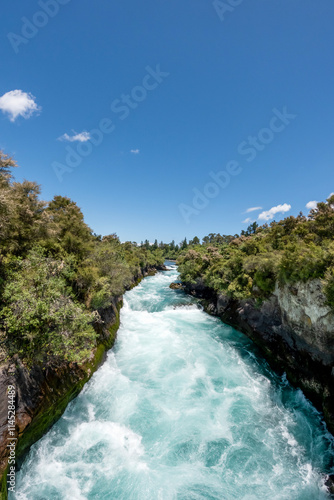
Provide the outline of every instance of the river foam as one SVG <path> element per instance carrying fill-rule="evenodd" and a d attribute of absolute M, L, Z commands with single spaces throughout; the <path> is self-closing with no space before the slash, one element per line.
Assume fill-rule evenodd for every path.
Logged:
<path fill-rule="evenodd" d="M 285 379 L 274 374 L 252 344 L 244 335 L 203 312 L 194 299 L 168 287 L 178 277 L 176 268 L 145 279 L 140 285 L 125 294 L 118 339 L 105 364 L 97 371 L 78 397 L 69 405 L 63 416 L 43 438 L 33 446 L 17 477 L 17 493 L 9 497 L 24 500 L 91 500 L 95 499 L 130 500 L 268 500 L 312 500 L 329 498 L 324 483 L 324 473 L 329 472 L 333 459 L 333 442 L 318 413 L 300 391 L 291 388 Z"/>

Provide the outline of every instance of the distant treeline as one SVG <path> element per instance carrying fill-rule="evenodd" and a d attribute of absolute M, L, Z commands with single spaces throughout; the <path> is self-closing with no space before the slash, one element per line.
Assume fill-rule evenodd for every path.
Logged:
<path fill-rule="evenodd" d="M 154 243 L 150 243 L 149 240 L 142 241 L 139 246 L 148 249 L 155 250 L 159 249 L 163 251 L 163 254 L 166 259 L 176 259 L 186 249 L 200 244 L 201 242 L 199 238 L 196 236 L 188 241 L 186 237 L 177 245 L 174 240 L 170 243 L 164 243 L 162 240 L 159 244 L 157 239 Z M 216 243 L 220 244 L 227 243 L 240 236 L 237 234 L 233 236 L 229 235 L 223 235 L 212 233 L 202 239 L 203 246 L 210 243 Z M 244 230 L 241 232 L 245 234 Z M 132 244 L 137 245 L 135 242 Z"/>

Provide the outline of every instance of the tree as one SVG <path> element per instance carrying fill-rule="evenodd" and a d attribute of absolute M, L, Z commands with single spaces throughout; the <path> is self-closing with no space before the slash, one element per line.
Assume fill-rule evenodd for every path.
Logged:
<path fill-rule="evenodd" d="M 116 233 L 111 233 L 113 234 L 103 236 L 102 241 L 103 243 L 110 242 L 115 243 L 113 242 L 120 243 L 119 237 L 118 237 Z"/>
<path fill-rule="evenodd" d="M 66 252 L 75 254 L 80 258 L 87 254 L 92 247 L 91 244 L 93 240 L 91 229 L 85 224 L 83 215 L 80 209 L 74 201 L 67 197 L 55 196 L 48 206 L 46 210 L 49 217 L 52 232 L 57 242 Z"/>
<path fill-rule="evenodd" d="M 334 194 L 332 194 L 327 200 L 326 202 L 321 202 L 317 204 L 317 208 L 311 210 L 309 217 L 311 221 L 311 228 L 321 239 L 326 238 L 332 238 L 334 233 Z"/>
<path fill-rule="evenodd" d="M 200 244 L 200 241 L 198 237 L 196 236 L 191 240 L 189 241 L 189 245 L 196 245 Z"/>
<path fill-rule="evenodd" d="M 180 244 L 181 250 L 186 249 L 188 245 L 186 236 L 184 239 Z"/>
<path fill-rule="evenodd" d="M 26 180 L 21 183 L 15 182 L 11 184 L 3 184 L 0 188 L 0 247 L 4 253 L 12 253 L 16 255 L 24 255 L 32 245 L 46 235 L 46 220 L 44 211 L 45 203 L 39 200 L 40 188 L 38 184 Z"/>
<path fill-rule="evenodd" d="M 10 169 L 18 166 L 14 159 L 11 157 L 7 155 L 1 150 L 0 151 L 0 178 L 7 181 L 8 183 L 12 176 Z"/>
<path fill-rule="evenodd" d="M 249 236 L 256 233 L 257 228 L 259 227 L 256 221 L 249 225 L 246 231 L 244 230 L 241 231 L 241 235 L 245 236 Z"/>

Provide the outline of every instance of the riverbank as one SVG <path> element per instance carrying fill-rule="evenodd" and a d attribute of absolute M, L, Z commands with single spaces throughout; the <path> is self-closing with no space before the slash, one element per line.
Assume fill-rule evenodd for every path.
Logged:
<path fill-rule="evenodd" d="M 98 341 L 95 348 L 84 362 L 80 364 L 54 360 L 28 365 L 23 362 L 19 357 L 15 356 L 0 366 L 0 471 L 1 481 L 0 500 L 7 500 L 7 482 L 8 462 L 10 450 L 8 446 L 8 387 L 12 385 L 15 389 L 15 424 L 12 437 L 15 442 L 15 454 L 16 466 L 20 467 L 24 457 L 34 443 L 41 438 L 56 421 L 60 418 L 70 401 L 76 397 L 86 383 L 105 360 L 107 352 L 114 344 L 119 326 L 119 314 L 123 303 L 122 296 L 111 297 L 111 303 L 109 307 L 98 311 L 101 319 L 94 327 L 98 335 Z M 152 267 L 147 267 L 141 270 L 140 274 L 133 277 L 132 285 L 128 289 L 134 287 L 146 276 L 155 274 L 159 270 L 166 270 L 164 265 Z"/>
<path fill-rule="evenodd" d="M 218 294 L 212 289 L 205 286 L 200 279 L 196 284 L 183 283 L 185 292 L 201 299 L 205 309 L 210 314 L 220 317 L 225 323 L 234 327 L 245 334 L 255 342 L 274 369 L 280 373 L 285 372 L 288 379 L 295 387 L 299 387 L 322 414 L 330 432 L 334 435 L 334 317 L 330 309 L 325 306 L 325 298 L 322 293 L 319 279 L 305 284 L 281 287 L 277 286 L 272 296 L 259 306 L 254 299 L 242 300 L 234 300 L 222 294 Z"/>

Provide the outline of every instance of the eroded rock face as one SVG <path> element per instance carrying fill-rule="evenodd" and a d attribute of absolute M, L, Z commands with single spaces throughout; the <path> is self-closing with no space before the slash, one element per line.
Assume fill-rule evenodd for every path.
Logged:
<path fill-rule="evenodd" d="M 334 362 L 334 315 L 330 308 L 325 305 L 326 299 L 322 291 L 321 281 L 317 279 L 306 283 L 299 283 L 292 287 L 276 287 L 274 294 L 277 298 L 282 312 L 282 324 L 293 331 L 296 338 L 306 345 L 311 355 L 315 358 L 320 360 L 326 365 L 332 365 Z"/>
<path fill-rule="evenodd" d="M 320 280 L 315 280 L 305 283 L 297 283 L 292 286 L 286 285 L 282 287 L 276 286 L 275 290 L 271 297 L 258 306 L 253 299 L 239 301 L 231 299 L 224 295 L 218 295 L 212 290 L 206 287 L 200 280 L 197 285 L 185 284 L 185 291 L 205 300 L 205 309 L 211 314 L 219 316 L 224 322 L 233 326 L 246 334 L 260 347 L 265 356 L 274 368 L 281 373 L 286 372 L 288 379 L 296 386 L 300 387 L 317 408 L 322 411 L 330 431 L 334 432 L 334 315 L 326 304 L 325 297 L 322 292 Z"/>
<path fill-rule="evenodd" d="M 17 456 L 23 453 L 35 441 L 26 440 L 23 444 L 22 439 L 23 434 L 28 431 L 31 436 L 35 435 L 36 439 L 40 438 L 43 433 L 59 416 L 59 407 L 67 404 L 79 391 L 80 383 L 86 376 L 84 370 L 77 366 L 72 366 L 64 364 L 43 367 L 37 365 L 30 367 L 25 366 L 19 358 L 15 357 L 12 361 L 1 368 L 0 379 L 0 392 L 1 396 L 0 415 L 0 472 L 4 471 L 7 465 L 8 450 L 6 447 L 8 438 L 7 419 L 8 410 L 7 391 L 8 386 L 15 387 L 15 437 L 17 441 Z"/>

